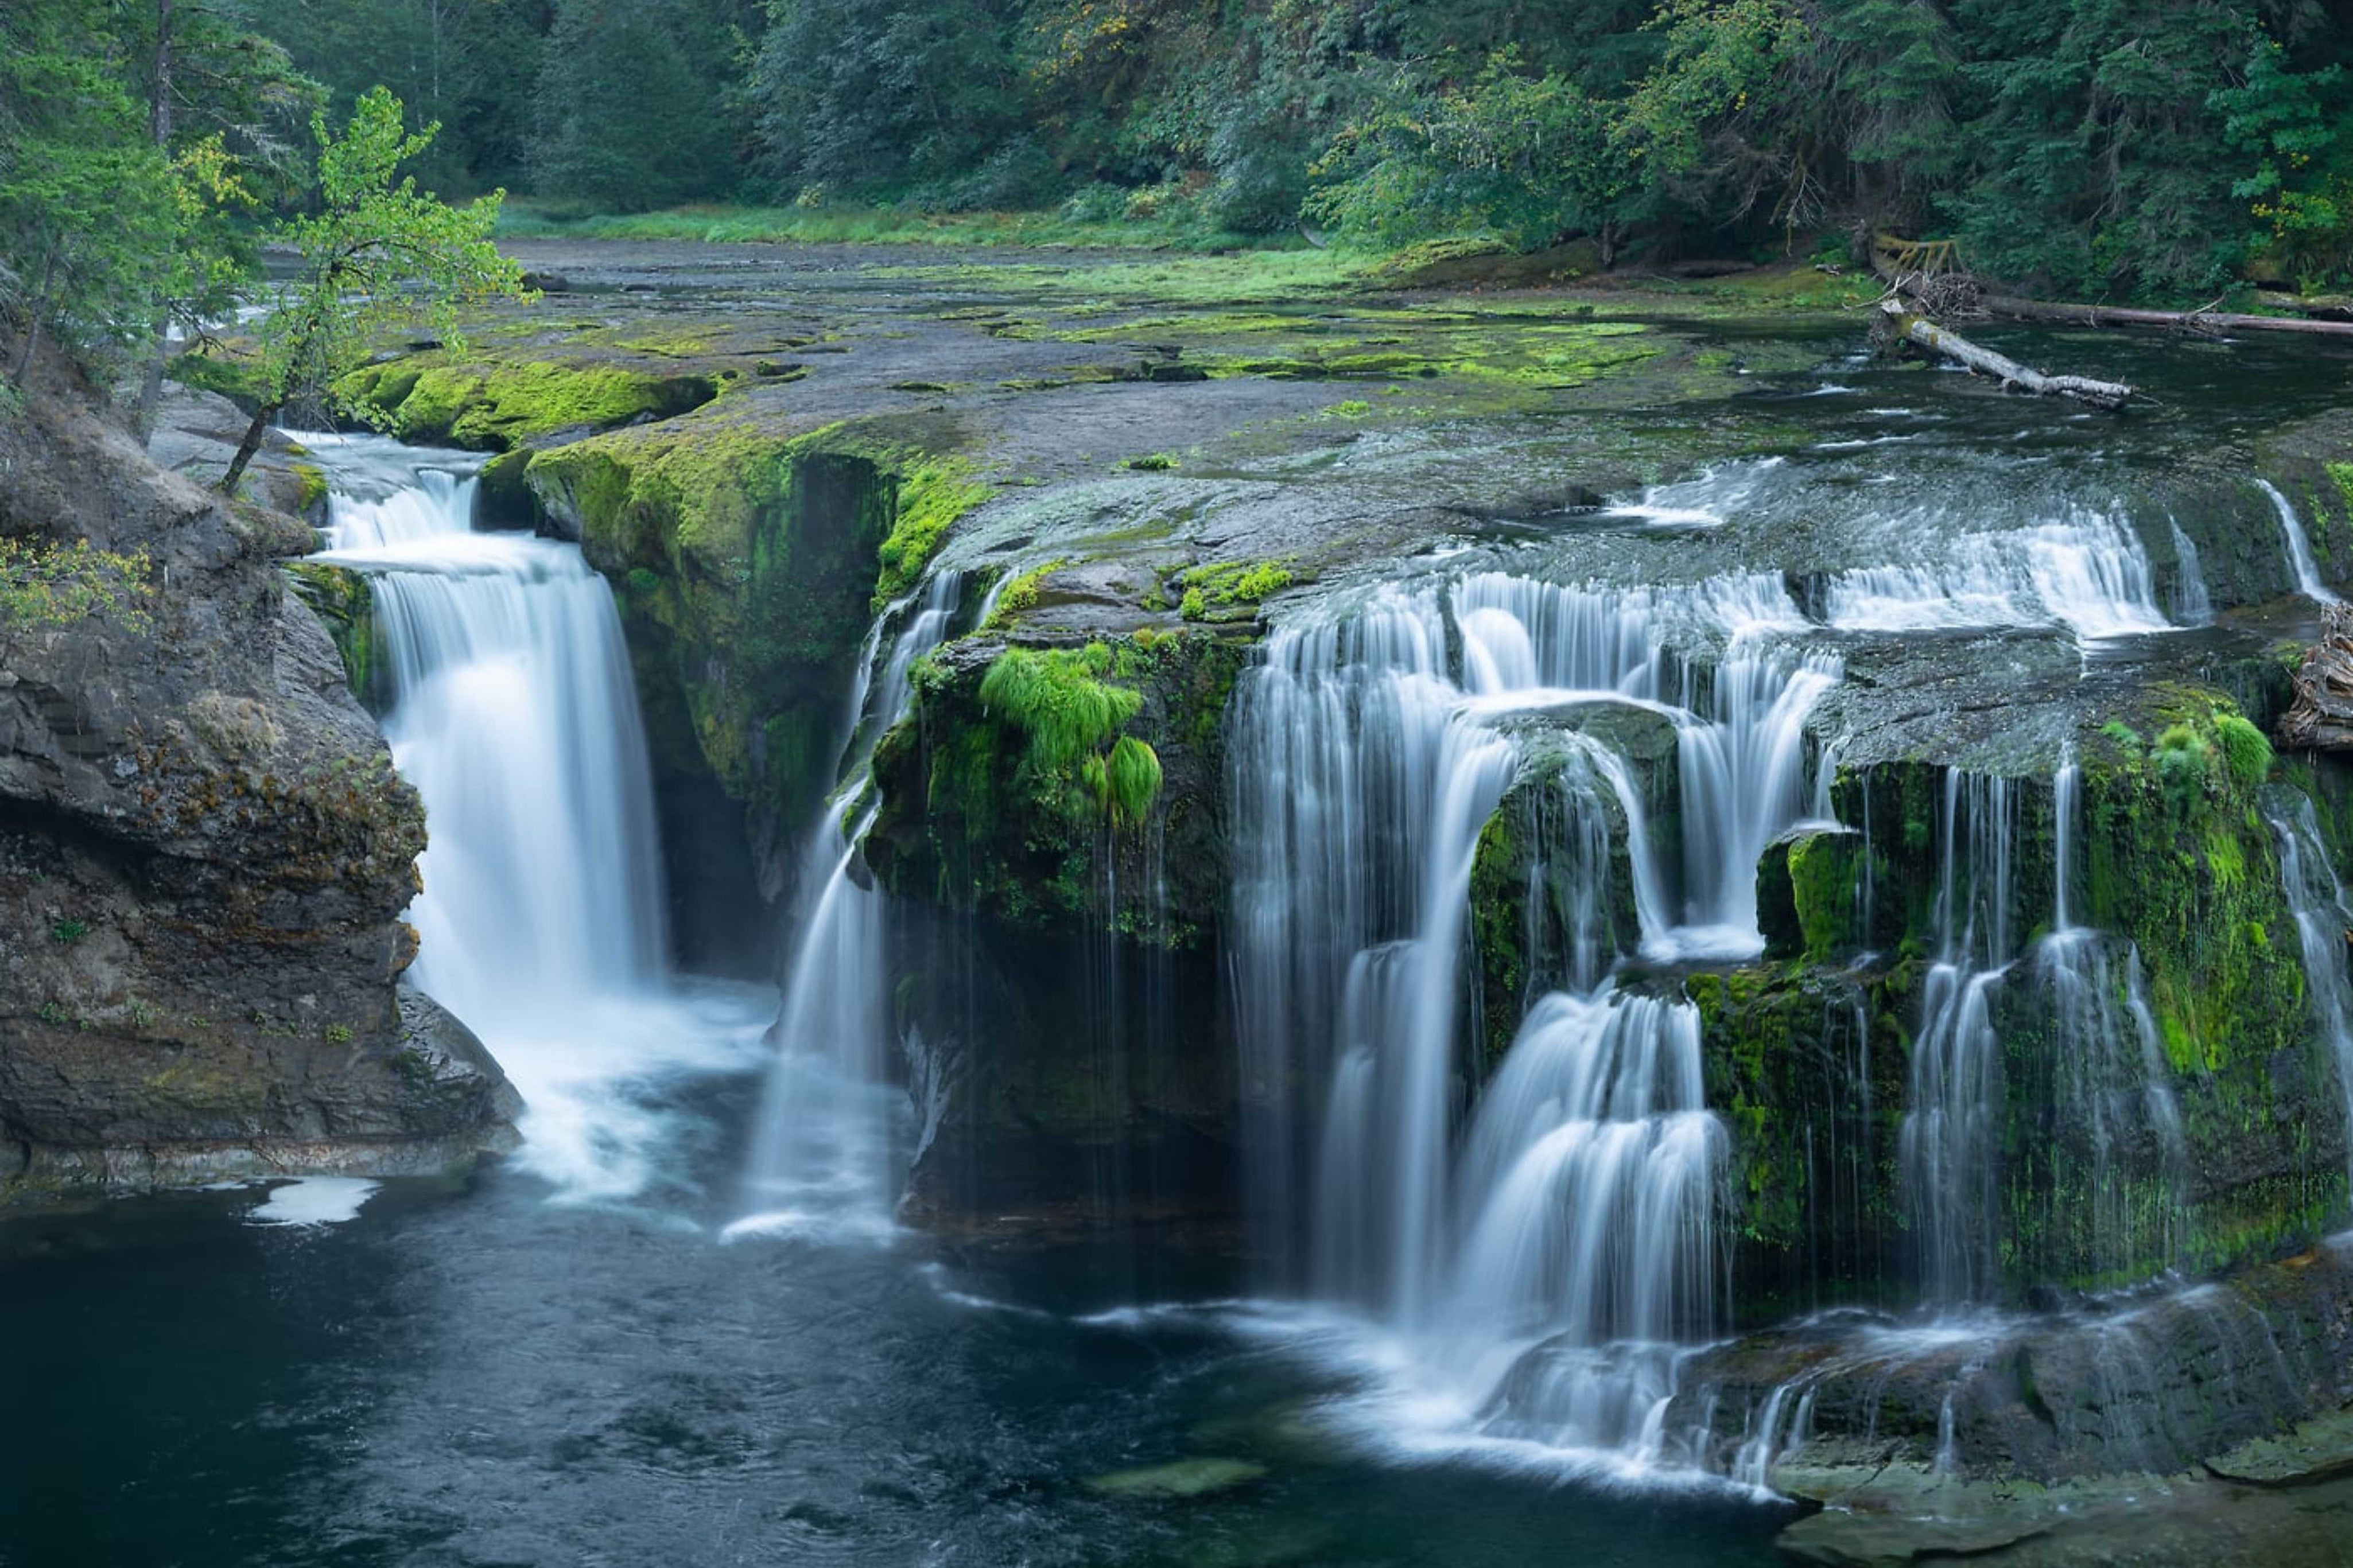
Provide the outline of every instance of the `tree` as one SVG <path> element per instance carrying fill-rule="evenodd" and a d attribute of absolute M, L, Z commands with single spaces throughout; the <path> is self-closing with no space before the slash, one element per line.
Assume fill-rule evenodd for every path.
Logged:
<path fill-rule="evenodd" d="M 387 89 L 362 94 L 342 135 L 332 133 L 323 113 L 312 118 L 318 149 L 319 211 L 278 224 L 270 238 L 301 256 L 298 274 L 275 290 L 259 327 L 260 404 L 220 487 L 232 495 L 271 422 L 289 403 L 316 395 L 332 400 L 334 383 L 360 365 L 379 333 L 424 326 L 456 339 L 461 309 L 495 296 L 522 294 L 519 264 L 500 255 L 490 239 L 503 194 L 498 192 L 463 207 L 448 205 L 399 174 L 400 165 L 426 151 L 436 127 L 412 135 L 404 130 L 402 105 Z"/>
<path fill-rule="evenodd" d="M 531 142 L 530 168 L 538 195 L 585 199 L 628 212 L 717 194 L 731 184 L 733 158 L 724 123 L 673 37 L 638 8 L 607 0 L 561 0 L 543 58 L 535 98 L 539 132 Z"/>
<path fill-rule="evenodd" d="M 26 326 L 16 378 L 26 374 L 46 331 L 78 353 L 133 342 L 147 331 L 168 271 L 175 229 L 174 184 L 165 159 L 146 135 L 145 117 L 125 89 L 121 45 L 107 8 L 94 0 L 14 0 L 0 15 L 0 278 Z"/>
<path fill-rule="evenodd" d="M 217 0 L 149 0 L 127 9 L 126 38 L 146 104 L 148 140 L 171 163 L 175 229 L 133 422 L 142 437 L 150 428 L 175 326 L 195 337 L 235 306 L 237 290 L 259 269 L 248 216 L 264 193 L 292 191 L 301 160 L 286 132 L 319 105 L 320 89 L 295 70 L 283 47 L 240 25 Z"/>

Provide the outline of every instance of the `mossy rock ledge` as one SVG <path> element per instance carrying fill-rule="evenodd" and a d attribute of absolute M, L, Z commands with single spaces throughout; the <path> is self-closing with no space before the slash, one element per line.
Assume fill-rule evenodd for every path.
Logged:
<path fill-rule="evenodd" d="M 1248 644 L 1199 628 L 1133 634 L 1077 646 L 1018 646 L 984 633 L 948 645 L 917 665 L 910 715 L 878 745 L 871 775 L 878 810 L 863 855 L 875 884 L 893 896 L 896 1019 L 917 1055 L 915 1088 L 929 1133 L 912 1178 L 911 1209 L 940 1226 L 1045 1226 L 1225 1218 L 1234 1212 L 1236 1071 L 1230 1026 L 1220 1000 L 1217 932 L 1225 905 L 1222 712 Z M 1042 739 L 1060 702 L 1085 710 L 1075 727 Z M 1143 777 L 1122 783 L 1126 758 L 1144 767 Z M 1017 696 L 1012 672 L 1034 682 Z"/>

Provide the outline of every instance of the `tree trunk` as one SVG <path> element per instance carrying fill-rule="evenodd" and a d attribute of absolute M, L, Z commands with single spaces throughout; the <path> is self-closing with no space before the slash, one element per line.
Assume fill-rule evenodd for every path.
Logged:
<path fill-rule="evenodd" d="M 24 388 L 40 341 L 44 310 L 47 302 L 49 286 L 54 279 L 56 249 L 53 244 L 45 256 L 41 283 L 27 310 L 28 324 L 26 336 L 13 379 L 19 388 Z"/>
<path fill-rule="evenodd" d="M 232 460 L 218 487 L 223 494 L 233 497 L 236 493 L 244 471 L 260 447 L 269 424 L 279 411 L 279 405 L 266 404 L 258 408 Z"/>
<path fill-rule="evenodd" d="M 1902 301 L 1891 299 L 1880 303 L 1881 322 L 1891 336 L 1959 363 L 1975 373 L 1991 376 L 2007 387 L 2016 386 L 2039 395 L 2063 396 L 2108 410 L 2121 409 L 2135 395 L 2130 385 L 2071 375 L 2050 375 L 2031 369 L 1973 343 L 1907 309 Z"/>
<path fill-rule="evenodd" d="M 1982 303 L 1989 311 L 2026 321 L 2060 321 L 2088 325 L 2125 325 L 2155 326 L 2194 331 L 2273 331 L 2353 338 L 2353 321 L 2318 320 L 2304 317 L 2278 317 L 2206 311 L 2170 312 L 2150 310 L 2049 302 L 2003 296 L 1988 296 Z"/>
<path fill-rule="evenodd" d="M 174 17 L 175 0 L 156 0 L 156 47 L 151 100 L 150 132 L 153 143 L 169 156 L 169 144 L 174 130 Z M 151 441 L 155 410 L 168 355 L 169 310 L 159 310 L 153 321 L 152 349 L 144 370 L 132 421 L 133 431 L 142 446 Z"/>

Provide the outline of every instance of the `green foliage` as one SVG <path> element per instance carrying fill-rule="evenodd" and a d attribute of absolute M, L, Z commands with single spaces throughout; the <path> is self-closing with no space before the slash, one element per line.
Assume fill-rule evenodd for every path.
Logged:
<path fill-rule="evenodd" d="M 178 211 L 171 161 L 147 134 L 146 115 L 129 91 L 112 8 L 98 0 L 15 0 L 0 13 L 0 297 L 28 327 L 18 374 L 44 330 L 79 355 L 127 345 L 146 335 L 172 274 Z"/>
<path fill-rule="evenodd" d="M 252 13 L 344 106 L 384 81 L 451 133 L 420 154 L 439 189 L 477 190 L 526 177 L 549 199 L 610 211 L 715 198 L 774 201 L 777 214 L 666 214 L 666 230 L 712 237 L 912 231 L 906 218 L 874 216 L 1020 209 L 1038 215 L 1023 232 L 1062 238 L 1108 228 L 1192 244 L 1286 232 L 1303 217 L 1360 245 L 1483 234 L 1522 248 L 1590 238 L 1606 266 L 1623 242 L 1671 254 L 1791 254 L 1863 228 L 1958 237 L 1978 269 L 2031 287 L 2086 294 L 2208 295 L 2238 267 L 2312 288 L 2353 268 L 2353 39 L 2342 9 L 2228 0 L 1619 0 L 1533 7 L 1509 0 L 1236 0 L 1215 7 L 1175 0 L 376 0 L 370 5 L 254 7 Z M 100 16 L 99 0 L 19 0 L 29 14 Z"/>
<path fill-rule="evenodd" d="M 74 919 L 61 919 L 53 922 L 50 931 L 52 941 L 61 945 L 71 945 L 79 942 L 88 932 L 88 925 L 84 921 Z"/>
<path fill-rule="evenodd" d="M 2243 787 L 2252 787 L 2261 784 L 2269 776 L 2274 762 L 2274 749 L 2261 729 L 2233 711 L 2217 714 L 2214 723 L 2217 742 L 2232 779 Z"/>
<path fill-rule="evenodd" d="M 63 545 L 0 536 L 0 635 L 10 629 L 66 626 L 93 616 L 109 616 L 135 629 L 146 628 L 156 591 L 149 580 L 153 564 L 145 552 L 123 554 L 95 549 L 86 539 Z"/>
<path fill-rule="evenodd" d="M 1095 642 L 1080 650 L 1008 648 L 991 664 L 978 690 L 983 710 L 1019 729 L 1027 737 L 1026 763 L 1036 773 L 1059 774 L 1090 752 L 1100 750 L 1141 707 L 1140 694 L 1097 679 L 1112 668 L 1109 647 Z"/>
<path fill-rule="evenodd" d="M 1287 563 L 1271 560 L 1255 563 L 1232 563 L 1192 568 L 1176 579 L 1185 586 L 1178 611 L 1186 620 L 1203 620 L 1218 609 L 1241 605 L 1254 605 L 1293 584 L 1294 578 Z"/>
<path fill-rule="evenodd" d="M 1149 744 L 1132 736 L 1122 736 L 1114 742 L 1104 767 L 1107 777 L 1105 803 L 1114 823 L 1134 826 L 1146 818 L 1162 788 L 1163 773 L 1158 755 Z"/>
<path fill-rule="evenodd" d="M 1067 558 L 1056 558 L 1011 578 L 997 595 L 987 621 L 978 630 L 997 630 L 1011 624 L 1037 604 L 1043 582 L 1055 572 L 1071 563 Z"/>
<path fill-rule="evenodd" d="M 727 128 L 689 56 L 662 22 L 690 8 L 610 5 L 605 0 L 558 0 L 534 95 L 536 132 L 528 148 L 533 187 L 543 195 L 583 199 L 610 210 L 637 211 L 721 193 L 733 184 L 733 152 Z"/>
<path fill-rule="evenodd" d="M 379 88 L 361 95 L 343 132 L 332 132 L 322 113 L 312 118 L 318 153 L 319 210 L 285 219 L 272 230 L 272 239 L 300 258 L 296 274 L 274 289 L 257 332 L 260 408 L 247 445 L 222 484 L 232 492 L 261 425 L 288 405 L 320 397 L 363 416 L 369 409 L 333 394 L 337 384 L 362 363 L 380 334 L 423 330 L 457 342 L 460 310 L 493 296 L 522 293 L 520 266 L 499 253 L 489 238 L 501 198 L 497 193 L 463 207 L 451 206 L 421 189 L 399 167 L 429 147 L 436 127 L 412 135 L 404 130 L 401 104 L 389 91 Z"/>

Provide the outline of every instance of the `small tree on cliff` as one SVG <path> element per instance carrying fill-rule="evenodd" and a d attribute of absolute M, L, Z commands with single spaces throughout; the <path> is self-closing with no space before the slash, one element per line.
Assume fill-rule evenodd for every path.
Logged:
<path fill-rule="evenodd" d="M 334 383 L 361 364 L 379 336 L 396 329 L 454 339 L 460 308 L 492 297 L 522 293 L 519 265 L 499 254 L 489 239 L 503 195 L 497 192 L 464 207 L 451 206 L 398 174 L 398 166 L 427 148 L 438 126 L 411 136 L 404 130 L 401 103 L 380 86 L 359 98 L 343 135 L 332 134 L 322 114 L 311 121 L 318 144 L 319 211 L 279 224 L 269 241 L 300 254 L 300 271 L 274 290 L 259 325 L 260 403 L 220 486 L 233 494 L 272 420 L 289 405 L 315 398 L 335 403 Z"/>

